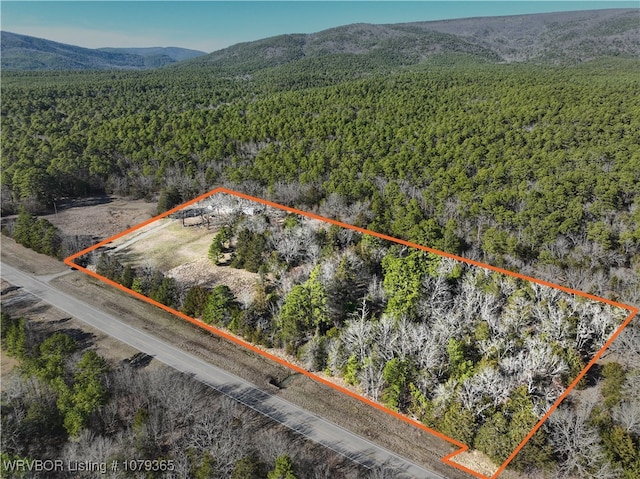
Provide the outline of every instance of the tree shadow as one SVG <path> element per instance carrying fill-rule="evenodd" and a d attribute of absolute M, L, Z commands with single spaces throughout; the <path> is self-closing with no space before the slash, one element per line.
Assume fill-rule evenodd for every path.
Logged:
<path fill-rule="evenodd" d="M 95 206 L 99 205 L 106 204 L 113 202 L 113 198 L 108 195 L 95 195 L 93 196 L 82 197 L 74 198 L 69 198 L 60 200 L 56 203 L 56 207 L 58 211 L 79 207 Z"/>
<path fill-rule="evenodd" d="M 11 292 L 21 289 L 21 286 L 17 286 L 11 285 L 5 288 L 0 291 L 0 296 L 2 296 Z"/>
<path fill-rule="evenodd" d="M 135 354 L 130 358 L 125 358 L 122 362 L 123 365 L 128 366 L 134 369 L 139 369 L 144 368 L 149 365 L 154 358 L 154 356 L 141 352 Z"/>
<path fill-rule="evenodd" d="M 77 345 L 79 350 L 83 350 L 87 349 L 94 344 L 95 335 L 82 330 L 77 328 L 70 328 L 66 329 L 59 329 L 58 332 L 62 333 L 70 337 L 75 341 Z M 58 321 L 61 321 L 67 322 L 70 318 L 64 318 Z"/>
<path fill-rule="evenodd" d="M 585 375 L 583 379 L 585 382 L 585 387 L 594 387 L 597 383 L 601 377 L 601 373 L 603 366 L 595 362 L 588 370 Z"/>
<path fill-rule="evenodd" d="M 66 317 L 58 320 L 52 321 L 51 320 L 50 324 L 58 325 L 67 323 L 68 321 L 72 320 L 72 317 Z"/>

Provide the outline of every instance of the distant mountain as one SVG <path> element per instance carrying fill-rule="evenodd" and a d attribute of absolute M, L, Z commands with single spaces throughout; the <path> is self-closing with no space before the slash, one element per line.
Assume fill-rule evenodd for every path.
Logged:
<path fill-rule="evenodd" d="M 119 53 L 139 55 L 147 59 L 162 58 L 168 57 L 173 62 L 178 62 L 204 55 L 206 55 L 206 52 L 176 47 L 148 47 L 144 48 L 101 48 L 97 50 L 112 53 Z"/>
<path fill-rule="evenodd" d="M 189 58 L 193 58 L 204 53 L 192 50 L 170 47 L 117 49 L 119 48 L 89 49 L 38 38 L 2 31 L 0 39 L 1 65 L 3 70 L 83 70 L 94 69 L 98 70 L 123 69 L 146 69 L 159 67 Z"/>
<path fill-rule="evenodd" d="M 239 44 L 208 54 L 196 51 L 177 48 L 116 48 L 88 49 L 2 31 L 2 68 L 8 70 L 119 69 L 148 69 L 175 63 L 177 68 L 206 67 L 223 74 L 243 75 L 280 66 L 279 72 L 272 72 L 276 80 L 284 75 L 315 75 L 324 69 L 327 75 L 338 74 L 344 76 L 381 69 L 392 69 L 428 62 L 467 62 L 498 63 L 529 62 L 555 64 L 573 64 L 601 57 L 640 57 L 640 9 L 609 9 L 496 17 L 486 17 L 386 25 L 354 24 L 310 34 L 288 34 Z"/>
<path fill-rule="evenodd" d="M 434 31 L 412 32 L 405 27 L 390 25 L 355 24 L 311 34 L 297 34 L 283 35 L 247 43 L 241 43 L 205 56 L 181 63 L 176 67 L 188 67 L 192 65 L 211 66 L 222 72 L 234 74 L 244 74 L 283 65 L 313 63 L 327 59 L 330 64 L 336 63 L 368 66 L 372 68 L 381 67 L 395 67 L 416 64 L 435 54 L 464 54 L 482 61 L 499 62 L 500 58 L 490 49 L 474 44 L 454 35 Z"/>
<path fill-rule="evenodd" d="M 475 18 L 406 24 L 402 26 L 416 32 L 425 31 L 436 31 L 453 35 L 494 52 L 506 62 L 532 62 L 556 63 L 585 61 L 604 56 L 619 56 L 640 57 L 640 9 L 609 9 L 512 16 Z"/>
<path fill-rule="evenodd" d="M 611 9 L 497 17 L 483 17 L 442 21 L 384 25 L 356 24 L 330 29 L 316 33 L 283 35 L 252 42 L 238 44 L 180 64 L 178 68 L 194 65 L 215 67 L 220 72 L 244 74 L 278 66 L 311 63 L 324 59 L 345 63 L 351 59 L 354 63 L 371 67 L 394 67 L 417 64 L 435 58 L 442 59 L 448 57 L 470 61 L 499 63 L 528 62 L 560 64 L 581 62 L 604 56 L 640 57 L 640 9 Z"/>

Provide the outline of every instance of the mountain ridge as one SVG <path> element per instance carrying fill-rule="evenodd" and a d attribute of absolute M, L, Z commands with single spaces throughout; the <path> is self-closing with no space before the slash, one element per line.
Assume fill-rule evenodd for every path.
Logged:
<path fill-rule="evenodd" d="M 418 64 L 428 60 L 435 55 L 460 55 L 473 61 L 500 63 L 526 62 L 556 64 L 574 64 L 605 56 L 640 57 L 640 9 L 606 9 L 551 13 L 458 19 L 392 24 L 372 24 L 360 23 L 337 27 L 310 34 L 287 34 L 239 44 L 175 65 L 179 68 L 196 65 L 212 67 L 223 73 L 234 74 L 245 74 L 333 55 L 348 56 L 360 62 L 394 68 Z"/>
<path fill-rule="evenodd" d="M 349 66 L 350 62 L 363 69 L 394 68 L 420 64 L 436 56 L 457 58 L 475 62 L 506 63 L 524 62 L 554 64 L 575 64 L 601 57 L 640 57 L 640 9 L 603 9 L 565 12 L 470 18 L 391 24 L 375 24 L 359 23 L 336 27 L 309 34 L 291 33 L 236 44 L 209 54 L 175 47 L 139 48 L 114 48 L 88 49 L 2 31 L 2 68 L 8 70 L 147 69 L 168 66 L 179 68 L 204 67 L 211 68 L 221 74 L 244 75 L 287 65 L 305 64 L 323 59 Z"/>
<path fill-rule="evenodd" d="M 0 45 L 2 57 L 1 61 L 2 69 L 11 71 L 20 70 L 32 71 L 43 70 L 109 70 L 113 69 L 122 70 L 140 70 L 160 67 L 200 55 L 206 54 L 195 50 L 171 47 L 129 48 L 109 48 L 91 49 L 11 32 L 2 31 Z"/>
<path fill-rule="evenodd" d="M 401 24 L 421 28 L 425 28 L 455 35 L 470 41 L 475 41 L 488 48 L 501 50 L 507 61 L 528 61 L 543 52 L 533 49 L 536 38 L 543 43 L 541 50 L 552 51 L 564 47 L 568 56 L 575 56 L 577 52 L 570 47 L 592 39 L 596 36 L 601 40 L 600 51 L 595 53 L 600 56 L 615 42 L 621 40 L 636 56 L 640 54 L 640 9 L 602 9 L 592 10 L 531 14 L 510 16 L 482 17 Z M 528 46 L 530 51 L 525 51 L 523 55 L 512 57 L 507 49 L 526 50 Z M 487 29 L 491 29 L 499 39 L 487 39 Z M 580 30 L 591 36 L 580 38 Z M 553 45 L 559 38 L 564 45 Z M 506 41 L 508 47 L 503 46 Z"/>

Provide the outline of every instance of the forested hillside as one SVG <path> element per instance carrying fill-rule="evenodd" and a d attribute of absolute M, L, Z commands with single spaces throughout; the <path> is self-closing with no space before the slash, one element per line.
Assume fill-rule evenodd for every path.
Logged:
<path fill-rule="evenodd" d="M 1 51 L 2 55 L 1 64 L 3 70 L 34 71 L 58 70 L 62 71 L 73 70 L 149 69 L 163 66 L 204 54 L 204 52 L 172 47 L 162 48 L 112 48 L 90 49 L 56 42 L 44 39 L 2 31 L 1 36 Z"/>
<path fill-rule="evenodd" d="M 362 23 L 342 26 L 310 34 L 293 33 L 235 45 L 206 55 L 199 51 L 177 48 L 111 48 L 89 49 L 2 31 L 2 69 L 7 70 L 149 69 L 179 62 L 178 68 L 208 67 L 218 74 L 244 75 L 280 65 L 290 65 L 303 70 L 309 64 L 321 63 L 332 71 L 338 62 L 348 62 L 350 73 L 357 75 L 372 69 L 390 70 L 418 64 L 434 57 L 447 55 L 447 61 L 465 59 L 477 62 L 501 63 L 522 62 L 563 65 L 580 63 L 604 56 L 636 58 L 640 55 L 640 11 L 636 9 L 610 9 L 459 19 L 382 25 Z"/>
<path fill-rule="evenodd" d="M 505 62 L 528 61 L 559 63 L 570 61 L 582 61 L 605 55 L 638 55 L 638 38 L 640 34 L 640 11 L 632 9 L 626 10 L 611 9 L 576 12 L 556 12 L 547 14 L 447 20 L 412 24 L 421 29 L 428 29 L 457 36 L 471 43 L 476 43 L 497 52 Z"/>

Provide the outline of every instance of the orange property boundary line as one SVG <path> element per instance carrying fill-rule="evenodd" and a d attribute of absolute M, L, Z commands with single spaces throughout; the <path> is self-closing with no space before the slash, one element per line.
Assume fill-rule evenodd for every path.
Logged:
<path fill-rule="evenodd" d="M 241 346 L 334 389 L 442 439 L 460 448 L 442 458 L 444 463 L 466 472 L 480 479 L 496 479 L 536 432 L 600 357 L 638 312 L 637 308 L 531 277 L 431 248 L 395 238 L 317 215 L 220 187 L 209 192 L 85 249 L 65 259 L 64 263 L 148 303 L 164 310 L 214 334 Z M 292 213 L 301 215 L 362 233 L 473 265 L 584 297 L 628 310 L 630 314 L 610 338 L 521 442 L 506 460 L 491 477 L 486 476 L 452 461 L 453 457 L 469 449 L 469 446 L 432 429 L 417 421 L 381 405 L 369 399 L 260 349 L 250 343 L 169 307 L 76 264 L 74 260 L 109 243 L 160 219 L 170 215 L 186 207 L 203 200 L 217 193 L 224 193 L 259 203 Z"/>

